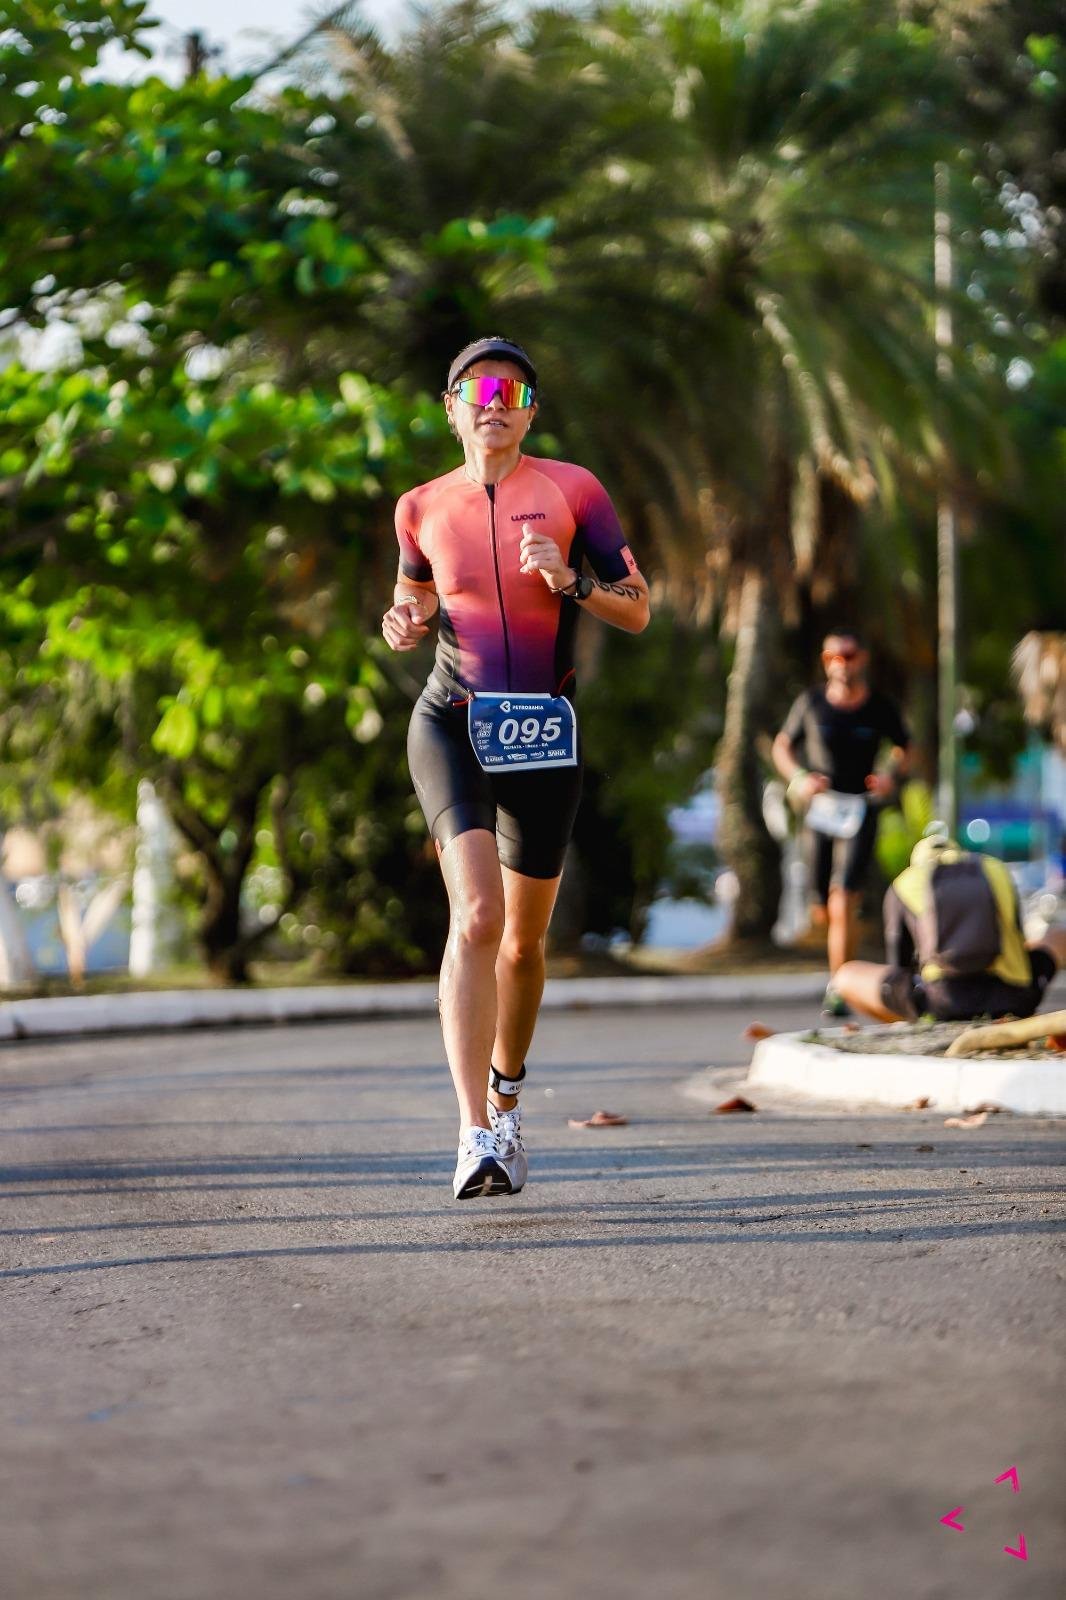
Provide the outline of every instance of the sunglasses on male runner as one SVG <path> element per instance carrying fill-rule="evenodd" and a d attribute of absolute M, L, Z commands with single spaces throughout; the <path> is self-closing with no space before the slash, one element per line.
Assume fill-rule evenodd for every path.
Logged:
<path fill-rule="evenodd" d="M 533 403 L 535 392 L 533 386 L 521 380 L 491 376 L 461 378 L 453 387 L 451 392 L 467 403 L 484 408 L 498 395 L 506 409 L 526 409 Z"/>

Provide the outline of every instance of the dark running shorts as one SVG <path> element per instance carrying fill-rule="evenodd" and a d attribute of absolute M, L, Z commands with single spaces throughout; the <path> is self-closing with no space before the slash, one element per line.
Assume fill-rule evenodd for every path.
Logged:
<path fill-rule="evenodd" d="M 856 894 L 863 886 L 875 844 L 879 814 L 877 809 L 869 806 L 858 832 L 849 840 L 838 839 L 807 828 L 807 853 L 811 893 L 821 906 L 827 903 L 831 884 Z"/>
<path fill-rule="evenodd" d="M 414 707 L 408 731 L 408 760 L 413 784 L 434 841 L 440 850 L 462 833 L 479 828 L 495 832 L 500 863 L 530 878 L 551 879 L 560 875 L 580 800 L 582 767 L 578 766 L 525 773 L 488 774 L 479 766 L 469 740 L 466 704 L 454 707 L 424 693 Z"/>
<path fill-rule="evenodd" d="M 881 988 L 881 997 L 884 1005 L 899 1016 L 912 1021 L 930 1013 L 939 1021 L 962 1021 L 985 1016 L 995 1019 L 1008 1015 L 1027 1018 L 1036 1011 L 1057 969 L 1056 959 L 1048 948 L 1039 947 L 1029 952 L 1034 981 L 1027 987 L 1011 985 L 987 974 L 942 979 L 926 984 L 910 970 L 897 967 L 888 969 Z"/>

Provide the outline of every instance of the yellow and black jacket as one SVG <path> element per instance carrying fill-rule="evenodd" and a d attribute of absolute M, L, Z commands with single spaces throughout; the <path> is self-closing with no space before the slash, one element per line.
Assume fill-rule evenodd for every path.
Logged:
<path fill-rule="evenodd" d="M 1017 890 L 1006 866 L 994 857 L 969 853 L 952 844 L 936 839 L 921 840 L 913 852 L 910 865 L 894 880 L 884 899 L 884 925 L 887 960 L 891 966 L 915 967 L 924 983 L 985 973 L 1013 986 L 1026 987 L 1032 982 L 1032 970 L 1021 927 Z"/>

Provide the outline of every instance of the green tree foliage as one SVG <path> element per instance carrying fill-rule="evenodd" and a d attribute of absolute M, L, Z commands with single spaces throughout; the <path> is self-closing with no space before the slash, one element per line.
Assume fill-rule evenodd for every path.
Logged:
<path fill-rule="evenodd" d="M 439 932 L 432 862 L 403 774 L 402 731 L 422 663 L 386 657 L 375 635 L 396 559 L 389 518 L 394 494 L 455 460 L 430 394 L 462 341 L 493 328 L 528 342 L 543 373 L 539 446 L 584 462 L 606 481 L 656 588 L 663 623 L 639 642 L 602 637 L 588 648 L 585 711 L 595 821 L 584 842 L 614 838 L 631 903 L 588 911 L 593 922 L 639 928 L 669 847 L 664 817 L 717 747 L 727 853 L 741 880 L 738 931 L 763 937 L 776 916 L 776 854 L 760 822 L 760 742 L 791 691 L 784 647 L 849 604 L 904 670 L 930 667 L 931 513 L 936 487 L 950 482 L 964 507 L 969 603 L 995 614 L 1005 539 L 1020 538 L 1024 595 L 1038 592 L 1057 513 L 1047 444 L 1061 425 L 1057 361 L 1033 316 L 1033 277 L 1047 239 L 1010 242 L 1021 191 L 1010 164 L 1040 173 L 1057 46 L 1040 20 L 1013 43 L 1035 114 L 996 136 L 997 101 L 935 7 L 890 8 L 864 0 L 538 9 L 518 18 L 479 0 L 426 10 L 388 47 L 353 12 L 308 47 L 302 84 L 256 100 L 252 80 L 198 77 L 178 88 L 87 81 L 103 42 L 136 39 L 145 8 L 128 0 L 30 0 L 0 44 L 1 176 L 11 224 L 0 252 L 0 332 L 13 359 L 0 376 L 0 628 L 6 648 L 0 754 L 39 781 L 88 787 L 118 812 L 129 808 L 136 775 L 155 775 L 199 860 L 204 944 L 217 970 L 242 975 L 252 939 L 302 906 L 330 958 L 350 968 L 426 963 Z M 950 161 L 957 264 L 954 354 L 939 372 L 932 332 L 931 177 L 936 160 Z M 717 652 L 672 624 L 667 599 L 681 618 L 712 611 L 731 644 L 728 696 L 722 707 Z M 253 860 L 277 880 L 256 929 L 241 925 L 240 889 Z M 1003 650 L 993 627 L 980 675 L 990 685 Z"/>
<path fill-rule="evenodd" d="M 0 613 L 7 689 L 0 728 L 15 801 L 27 802 L 24 772 L 61 789 L 83 785 L 114 810 L 129 812 L 138 776 L 154 777 L 200 865 L 201 941 L 213 971 L 242 979 L 251 949 L 305 888 L 297 875 L 257 929 L 242 926 L 239 899 L 263 819 L 272 816 L 283 856 L 293 781 L 328 750 L 345 752 L 349 774 L 384 723 L 377 703 L 392 692 L 370 652 L 391 540 L 391 501 L 411 480 L 413 450 L 435 464 L 441 423 L 421 402 L 400 399 L 351 371 L 316 386 L 294 375 L 307 327 L 351 316 L 374 290 L 367 251 L 304 197 L 300 184 L 311 163 L 305 142 L 316 109 L 295 89 L 270 110 L 245 104 L 246 82 L 198 80 L 174 90 L 152 79 L 134 89 L 73 80 L 72 37 L 58 25 L 35 30 L 33 112 L 8 156 L 11 193 L 39 191 L 48 203 L 25 207 L 0 277 L 0 303 L 24 353 L 35 330 L 63 336 L 43 370 L 12 361 L 0 374 Z M 85 26 L 85 67 L 107 34 L 133 27 L 141 7 L 67 6 Z M 121 28 L 89 27 L 107 11 L 121 12 Z M 344 782 L 335 754 L 328 781 Z"/>
<path fill-rule="evenodd" d="M 1066 169 L 1062 160 L 1062 130 L 1066 117 L 1066 17 L 1060 0 L 913 0 L 906 11 L 936 31 L 961 75 L 974 120 L 976 154 L 986 172 L 1002 189 L 1002 198 L 1015 230 L 1025 234 L 1037 262 L 1037 304 L 1042 315 L 1061 321 L 1066 314 Z"/>
<path fill-rule="evenodd" d="M 355 112 L 324 136 L 339 200 L 377 240 L 392 283 L 388 329 L 371 315 L 352 335 L 434 376 L 486 312 L 538 351 L 546 419 L 565 453 L 595 468 L 612 488 L 643 559 L 668 578 L 674 595 L 712 592 L 737 643 L 718 761 L 723 798 L 723 845 L 742 882 L 737 931 L 765 938 L 777 914 L 777 853 L 760 820 L 757 738 L 781 708 L 780 634 L 862 595 L 863 528 L 876 529 L 872 561 L 892 564 L 886 533 L 925 515 L 938 483 L 1002 485 L 1011 470 L 1009 439 L 998 425 L 1008 361 L 1024 344 L 1025 280 L 984 242 L 997 202 L 972 147 L 974 124 L 965 79 L 932 30 L 879 5 L 754 6 L 743 1 L 660 8 L 601 5 L 579 16 L 541 9 L 511 27 L 494 7 L 469 1 L 426 16 L 395 52 L 355 21 L 330 37 Z M 513 269 L 488 277 L 437 248 L 435 229 L 450 206 L 482 233 L 508 225 L 513 208 L 551 224 L 550 276 Z M 932 225 L 934 165 L 947 158 L 956 170 L 961 286 L 980 273 L 979 296 L 955 295 L 956 356 L 939 372 L 933 335 Z M 401 250 L 386 198 L 404 196 Z M 912 632 L 928 631 L 928 613 L 908 617 Z"/>
<path fill-rule="evenodd" d="M 321 140 L 339 212 L 373 244 L 392 293 L 352 333 L 347 359 L 437 381 L 455 347 L 489 324 L 527 339 L 541 363 L 543 417 L 564 453 L 595 468 L 610 486 L 645 564 L 659 564 L 689 596 L 725 572 L 719 600 L 733 610 L 760 585 L 760 641 L 735 679 L 720 757 L 727 792 L 726 847 L 748 889 L 741 903 L 742 931 L 766 933 L 776 917 L 776 850 L 761 824 L 753 733 L 769 717 L 770 617 L 781 595 L 794 593 L 792 524 L 796 524 L 808 573 L 823 566 L 827 543 L 845 551 L 850 526 L 840 506 L 872 494 L 875 432 L 908 429 L 899 452 L 927 444 L 933 373 L 926 294 L 913 281 L 917 213 L 926 247 L 933 136 L 926 125 L 909 135 L 905 117 L 927 85 L 930 50 L 883 25 L 868 42 L 857 23 L 832 6 L 797 14 L 732 5 L 658 12 L 608 5 L 580 17 L 544 9 L 511 26 L 496 7 L 466 0 L 429 15 L 391 52 L 355 16 L 329 33 L 330 59 L 353 103 Z M 510 256 L 483 272 L 469 242 L 502 230 L 518 242 L 550 227 L 549 276 Z M 906 215 L 894 253 L 880 217 L 887 203 Z M 640 787 L 640 757 L 633 749 L 633 785 Z"/>
<path fill-rule="evenodd" d="M 636 942 L 641 939 L 651 904 L 676 856 L 667 811 L 688 800 L 707 765 L 707 753 L 721 729 L 719 671 L 715 640 L 708 625 L 682 624 L 667 609 L 654 616 L 643 637 L 638 661 L 634 663 L 631 638 L 612 631 L 605 636 L 596 676 L 580 693 L 589 779 L 575 837 L 584 871 L 583 929 L 603 935 L 623 928 Z"/>

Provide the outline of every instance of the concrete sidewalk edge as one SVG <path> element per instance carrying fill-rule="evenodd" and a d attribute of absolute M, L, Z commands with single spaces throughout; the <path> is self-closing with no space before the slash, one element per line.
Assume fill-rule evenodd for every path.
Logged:
<path fill-rule="evenodd" d="M 954 1113 L 988 1102 L 1021 1115 L 1066 1116 L 1066 1064 L 1054 1061 L 946 1058 L 933 1056 L 844 1053 L 822 1044 L 806 1042 L 800 1034 L 779 1034 L 758 1043 L 744 1087 L 785 1089 L 812 1099 L 835 1102 L 852 1108 L 869 1104 L 903 1108 L 926 1096 L 931 1110 Z"/>
<path fill-rule="evenodd" d="M 387 1019 L 436 1014 L 436 982 L 421 982 L 306 988 L 181 990 L 0 1002 L 0 1040 L 133 1032 L 183 1028 L 331 1020 Z M 754 1004 L 776 1000 L 803 1002 L 820 1000 L 826 977 L 818 973 L 705 976 L 646 976 L 548 980 L 542 1008 L 549 1011 L 703 1004 Z"/>

